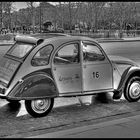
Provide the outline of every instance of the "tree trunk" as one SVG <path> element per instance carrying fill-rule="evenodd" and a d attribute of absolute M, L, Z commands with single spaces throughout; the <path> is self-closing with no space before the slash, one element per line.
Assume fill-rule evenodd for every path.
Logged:
<path fill-rule="evenodd" d="M 35 21 L 34 8 L 32 4 L 32 23 L 33 29 L 33 33 L 35 33 Z"/>
<path fill-rule="evenodd" d="M 60 1 L 59 3 L 61 14 L 61 27 L 64 28 L 64 21 L 63 17 L 64 13 L 64 10 Z"/>
<path fill-rule="evenodd" d="M 69 23 L 70 33 L 72 33 L 72 20 L 71 22 L 72 18 L 71 15 L 72 17 L 71 12 L 71 2 L 69 2 Z"/>
<path fill-rule="evenodd" d="M 0 2 L 0 28 L 2 28 L 3 24 L 3 17 L 2 8 L 3 10 L 2 2 Z"/>

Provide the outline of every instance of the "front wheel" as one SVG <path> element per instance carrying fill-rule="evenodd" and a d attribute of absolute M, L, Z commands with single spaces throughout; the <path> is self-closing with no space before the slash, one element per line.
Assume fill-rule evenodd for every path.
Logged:
<path fill-rule="evenodd" d="M 138 76 L 133 76 L 135 77 L 131 77 L 127 83 L 125 84 L 127 84 L 124 91 L 124 95 L 125 99 L 129 101 L 130 102 L 135 102 L 139 100 L 140 98 L 140 77 Z"/>
<path fill-rule="evenodd" d="M 45 99 L 28 100 L 25 100 L 25 107 L 27 111 L 31 116 L 36 117 L 43 117 L 47 115 L 51 110 L 53 108 L 54 102 L 54 98 L 47 98 Z"/>

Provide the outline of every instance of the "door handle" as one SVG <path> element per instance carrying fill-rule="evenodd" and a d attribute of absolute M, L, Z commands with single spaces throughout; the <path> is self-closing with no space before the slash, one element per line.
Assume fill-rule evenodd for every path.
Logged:
<path fill-rule="evenodd" d="M 56 67 L 54 67 L 53 69 L 55 72 L 56 68 Z"/>

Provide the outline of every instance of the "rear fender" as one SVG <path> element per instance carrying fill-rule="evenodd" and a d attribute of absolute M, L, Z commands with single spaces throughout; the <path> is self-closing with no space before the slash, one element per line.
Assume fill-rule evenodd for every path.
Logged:
<path fill-rule="evenodd" d="M 7 98 L 14 99 L 23 100 L 27 100 L 43 98 L 53 98 L 58 96 L 58 92 L 55 84 L 52 78 L 49 76 L 43 73 L 37 73 L 39 74 L 35 74 L 28 76 L 25 77 L 27 78 L 24 78 L 22 82 L 18 82 L 11 92 L 9 93 Z"/>
<path fill-rule="evenodd" d="M 121 92 L 123 92 L 126 84 L 130 77 L 135 76 L 140 76 L 140 68 L 138 67 L 133 66 L 128 68 L 127 68 L 122 75 L 119 85 L 117 90 Z"/>

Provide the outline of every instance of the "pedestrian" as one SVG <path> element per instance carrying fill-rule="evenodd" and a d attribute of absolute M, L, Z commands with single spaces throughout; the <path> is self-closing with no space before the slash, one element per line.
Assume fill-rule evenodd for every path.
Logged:
<path fill-rule="evenodd" d="M 127 36 L 131 35 L 130 34 L 130 29 L 131 27 L 129 23 L 126 27 L 127 32 Z"/>
<path fill-rule="evenodd" d="M 115 35 L 116 38 L 120 37 L 119 36 L 119 30 L 116 30 Z"/>

